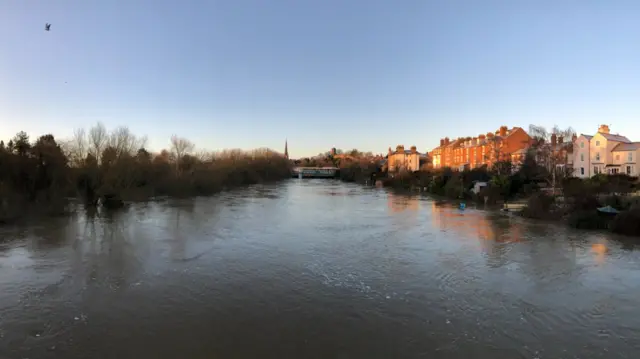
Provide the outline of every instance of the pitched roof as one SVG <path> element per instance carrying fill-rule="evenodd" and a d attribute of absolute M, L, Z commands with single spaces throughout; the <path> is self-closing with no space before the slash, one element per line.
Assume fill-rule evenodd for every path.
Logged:
<path fill-rule="evenodd" d="M 640 142 L 632 142 L 628 143 L 621 143 L 614 147 L 612 151 L 636 151 L 634 150 L 640 149 Z"/>
<path fill-rule="evenodd" d="M 448 145 L 448 147 L 455 147 L 459 145 L 463 142 L 462 139 L 457 139 L 455 140 Z"/>
<path fill-rule="evenodd" d="M 631 142 L 628 138 L 624 137 L 626 136 L 616 135 L 605 133 L 599 132 L 599 134 L 606 138 L 608 140 L 620 142 L 625 143 L 631 143 Z"/>
<path fill-rule="evenodd" d="M 397 150 L 390 153 L 392 154 L 390 155 L 403 154 L 403 152 L 402 151 L 398 152 Z M 406 155 L 414 153 L 410 150 L 404 150 L 404 153 Z M 424 155 L 421 153 L 416 151 L 415 153 L 421 156 Z M 388 158 L 388 154 L 384 157 L 387 158 Z"/>

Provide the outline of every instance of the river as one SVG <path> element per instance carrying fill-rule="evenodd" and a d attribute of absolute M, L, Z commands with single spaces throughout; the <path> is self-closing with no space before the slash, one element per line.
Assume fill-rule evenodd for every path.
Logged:
<path fill-rule="evenodd" d="M 207 198 L 162 201 L 135 205 L 121 212 L 54 219 L 36 226 L 0 229 L 0 358 L 361 358 L 640 358 L 640 251 L 630 242 L 607 233 L 585 232 L 469 208 L 465 212 L 422 196 L 409 196 L 327 180 L 293 180 L 274 185 L 256 186 Z"/>

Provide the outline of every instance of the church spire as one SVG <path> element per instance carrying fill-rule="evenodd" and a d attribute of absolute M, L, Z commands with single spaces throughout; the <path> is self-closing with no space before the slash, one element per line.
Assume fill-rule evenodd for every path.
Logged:
<path fill-rule="evenodd" d="M 288 142 L 286 139 L 285 142 L 284 157 L 287 159 L 289 159 L 288 148 Z"/>

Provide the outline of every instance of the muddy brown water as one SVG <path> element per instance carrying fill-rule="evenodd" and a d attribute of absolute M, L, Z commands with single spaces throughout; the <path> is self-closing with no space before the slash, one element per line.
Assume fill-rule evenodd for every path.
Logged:
<path fill-rule="evenodd" d="M 640 358 L 640 253 L 630 240 L 603 233 L 577 231 L 561 226 L 538 223 L 470 208 L 464 211 L 420 196 L 409 196 L 327 180 L 291 180 L 275 185 L 257 186 L 212 197 L 138 204 L 115 214 L 84 215 L 52 220 L 29 227 L 0 229 L 0 358 L 488 358 Z"/>

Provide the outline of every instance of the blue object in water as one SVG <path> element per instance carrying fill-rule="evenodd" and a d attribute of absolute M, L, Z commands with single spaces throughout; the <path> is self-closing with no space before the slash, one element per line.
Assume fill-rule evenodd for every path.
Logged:
<path fill-rule="evenodd" d="M 461 203 L 460 202 L 459 207 L 460 210 L 464 210 L 466 208 L 466 204 L 465 203 Z"/>
<path fill-rule="evenodd" d="M 618 210 L 610 206 L 604 206 L 606 207 L 601 207 L 597 209 L 599 212 L 609 214 L 618 214 L 619 212 Z"/>

